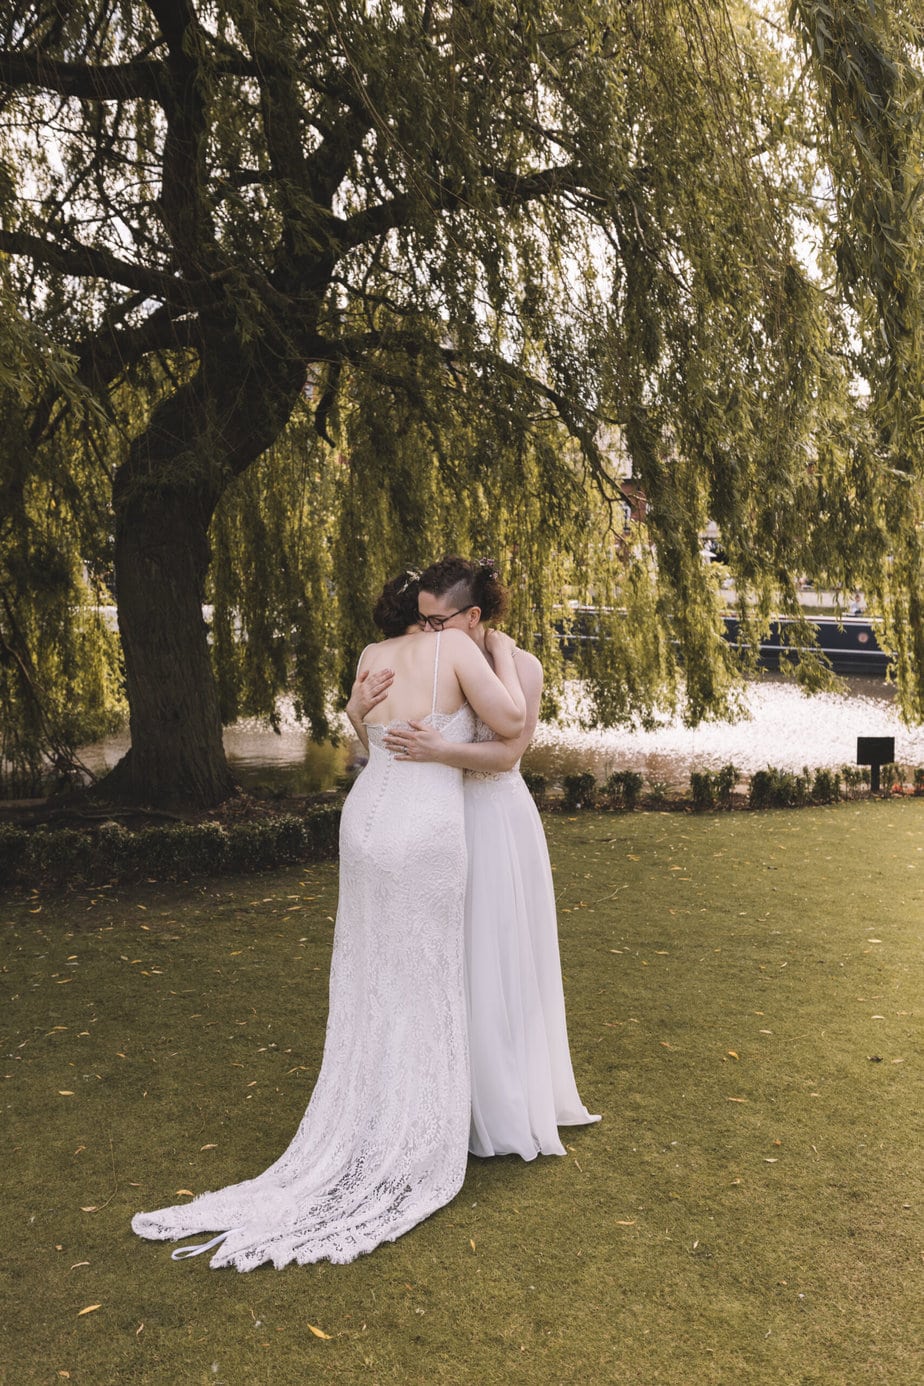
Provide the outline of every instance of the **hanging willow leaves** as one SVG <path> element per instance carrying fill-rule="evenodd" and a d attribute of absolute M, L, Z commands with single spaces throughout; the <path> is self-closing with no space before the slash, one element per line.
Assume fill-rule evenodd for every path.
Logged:
<path fill-rule="evenodd" d="M 64 521 L 44 530 L 62 572 L 115 582 L 133 747 L 103 788 L 124 797 L 215 803 L 232 787 L 221 747 L 221 721 L 248 711 L 272 717 L 284 691 L 320 737 L 367 638 L 371 600 L 382 577 L 450 549 L 493 556 L 514 587 L 513 633 L 542 654 L 553 704 L 563 681 L 559 633 L 571 630 L 593 722 L 652 718 L 657 705 L 678 705 L 691 722 L 733 707 L 743 668 L 722 639 L 718 574 L 700 559 L 700 537 L 710 518 L 719 524 L 745 632 L 753 645 L 774 609 L 799 617 L 797 579 L 868 590 L 886 617 L 906 713 L 921 711 L 924 617 L 920 604 L 921 242 L 919 32 L 911 4 L 753 4 L 692 0 L 366 5 L 240 0 L 82 0 L 70 5 L 0 2 L 2 274 L 18 351 L 32 332 L 46 364 L 23 385 L 0 363 L 0 391 L 19 420 L 0 445 L 4 478 L 23 475 L 34 518 L 53 496 Z M 40 682 L 47 731 L 23 730 L 24 744 L 64 735 L 49 694 L 61 683 L 53 652 L 77 650 L 76 622 L 60 624 L 44 644 L 19 621 Z M 99 674 L 95 693 L 75 682 L 66 698 L 83 730 L 115 700 Z M 2 531 L 0 565 L 35 564 L 22 518 Z M 825 683 L 824 665 L 809 653 L 796 670 L 809 687 Z M 56 589 L 58 604 L 85 605 L 74 575 Z M 13 722 L 25 727 L 23 689 L 5 695 Z M 14 617 L 32 598 L 6 577 Z"/>

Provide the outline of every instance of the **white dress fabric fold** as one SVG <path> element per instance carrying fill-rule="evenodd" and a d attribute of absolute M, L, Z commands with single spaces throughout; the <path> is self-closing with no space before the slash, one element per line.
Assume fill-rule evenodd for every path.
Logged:
<path fill-rule="evenodd" d="M 465 974 L 472 1090 L 470 1151 L 479 1156 L 516 1154 L 529 1161 L 539 1154 L 566 1154 L 557 1127 L 593 1123 L 601 1118 L 590 1113 L 578 1096 L 568 1042 L 553 881 L 542 821 L 518 768 L 502 773 L 465 772 L 464 790 L 468 869 L 465 908 Z M 493 739 L 493 732 L 478 720 L 474 740 Z"/>
<path fill-rule="evenodd" d="M 455 1197 L 465 1177 L 470 1116 L 470 1089 L 463 965 L 463 898 L 466 869 L 462 772 L 445 766 L 399 762 L 380 745 L 385 727 L 369 725 L 370 757 L 345 802 L 340 831 L 340 891 L 331 962 L 329 1011 L 321 1069 L 305 1115 L 285 1152 L 258 1176 L 203 1194 L 183 1204 L 135 1215 L 131 1227 L 144 1238 L 174 1240 L 206 1232 L 221 1234 L 206 1244 L 173 1252 L 175 1258 L 217 1248 L 208 1264 L 248 1271 L 268 1261 L 275 1267 L 326 1260 L 343 1264 L 402 1234 Z M 449 740 L 471 741 L 475 717 L 466 704 L 451 716 L 433 712 L 429 718 Z"/>

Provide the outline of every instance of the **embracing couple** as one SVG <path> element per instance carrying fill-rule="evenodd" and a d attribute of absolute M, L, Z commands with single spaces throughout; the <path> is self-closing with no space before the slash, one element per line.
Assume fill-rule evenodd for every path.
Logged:
<path fill-rule="evenodd" d="M 170 1239 L 221 1229 L 211 1242 L 173 1252 L 177 1259 L 219 1246 L 209 1264 L 247 1270 L 264 1263 L 346 1262 L 401 1234 L 452 1199 L 463 1185 L 468 1154 L 565 1154 L 556 1127 L 594 1122 L 577 1093 L 568 1049 L 551 873 L 541 821 L 516 765 L 536 726 L 542 682 L 539 662 L 487 623 L 503 615 L 507 596 L 492 565 L 448 557 L 420 574 L 405 572 L 386 584 L 373 614 L 386 639 L 363 650 L 347 712 L 370 757 L 344 803 L 340 839 L 340 891 L 331 965 L 329 1010 L 322 1066 L 307 1111 L 285 1153 L 260 1175 L 173 1207 L 134 1216 L 133 1229 L 144 1237 Z"/>

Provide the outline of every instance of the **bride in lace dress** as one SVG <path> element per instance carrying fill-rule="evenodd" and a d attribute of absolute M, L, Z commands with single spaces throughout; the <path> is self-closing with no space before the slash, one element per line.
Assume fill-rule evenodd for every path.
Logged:
<path fill-rule="evenodd" d="M 579 1097 L 569 1051 L 551 868 L 541 819 L 519 771 L 519 761 L 536 728 L 542 685 L 542 668 L 535 656 L 517 648 L 516 667 L 527 703 L 526 726 L 511 739 L 479 720 L 467 744 L 451 743 L 431 724 L 391 729 L 385 743 L 400 759 L 463 768 L 468 867 L 465 915 L 465 962 L 472 1091 L 470 1150 L 479 1157 L 514 1153 L 529 1161 L 539 1154 L 565 1154 L 557 1127 L 596 1122 Z M 492 635 L 483 623 L 503 615 L 507 596 L 492 565 L 451 557 L 431 566 L 420 577 L 419 608 L 430 629 L 464 631 L 489 662 L 493 657 Z"/>
<path fill-rule="evenodd" d="M 476 716 L 505 736 L 516 735 L 524 723 L 524 701 L 513 665 L 513 643 L 505 636 L 492 645 L 495 674 L 465 634 L 450 630 L 435 640 L 399 634 L 363 651 L 361 667 L 376 688 L 376 719 L 368 725 L 370 758 L 344 803 L 340 840 L 340 891 L 331 963 L 329 1012 L 322 1065 L 309 1105 L 287 1150 L 261 1174 L 175 1206 L 135 1215 L 131 1226 L 142 1238 L 175 1240 L 197 1233 L 218 1232 L 209 1242 L 173 1251 L 175 1260 L 216 1248 L 209 1265 L 248 1271 L 269 1260 L 276 1267 L 325 1259 L 343 1264 L 397 1237 L 456 1196 L 466 1169 L 470 1087 L 463 968 L 463 899 L 466 869 L 461 771 L 445 765 L 401 763 L 383 744 L 386 732 L 414 723 L 435 728 L 449 744 L 472 739 Z M 403 632 L 416 616 L 416 586 L 403 577 L 392 582 L 392 627 Z"/>

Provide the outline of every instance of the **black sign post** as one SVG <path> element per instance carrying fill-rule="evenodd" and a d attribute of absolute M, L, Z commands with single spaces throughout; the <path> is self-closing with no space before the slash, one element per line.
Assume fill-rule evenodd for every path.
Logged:
<path fill-rule="evenodd" d="M 894 762 L 894 737 L 857 737 L 857 765 L 870 765 L 870 791 L 877 794 L 880 790 L 880 772 L 882 765 Z"/>

